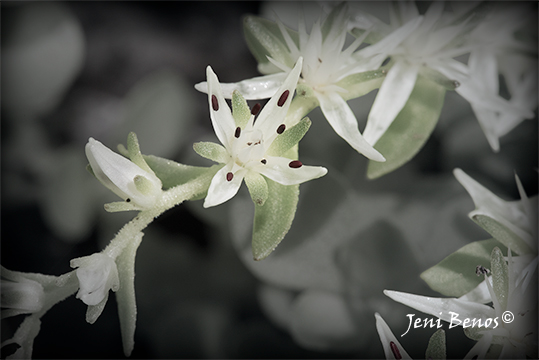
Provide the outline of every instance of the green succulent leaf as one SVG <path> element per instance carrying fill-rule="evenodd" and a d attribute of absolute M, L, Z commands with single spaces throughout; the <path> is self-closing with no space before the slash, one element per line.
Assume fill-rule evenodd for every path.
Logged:
<path fill-rule="evenodd" d="M 388 63 L 388 66 L 381 67 L 380 69 L 353 74 L 346 77 L 339 81 L 336 85 L 347 90 L 347 92 L 341 94 L 344 100 L 350 100 L 362 96 L 380 87 L 387 73 L 387 69 L 391 66 Z"/>
<path fill-rule="evenodd" d="M 246 126 L 251 116 L 251 111 L 246 101 L 239 91 L 234 90 L 232 94 L 231 105 L 232 103 L 232 110 L 233 116 L 235 120 L 236 126 L 243 128 Z"/>
<path fill-rule="evenodd" d="M 446 296 L 455 297 L 459 297 L 467 293 L 472 290 L 484 280 L 484 278 L 476 275 L 475 269 L 479 265 L 489 268 L 491 264 L 491 252 L 496 247 L 505 248 L 502 244 L 495 239 L 474 242 L 466 245 L 444 259 L 439 263 L 423 272 L 420 276 L 432 289 Z"/>
<path fill-rule="evenodd" d="M 425 358 L 435 360 L 437 359 L 444 360 L 446 359 L 446 341 L 445 332 L 443 329 L 439 329 L 433 334 L 429 340 L 428 346 L 425 354 Z"/>
<path fill-rule="evenodd" d="M 378 141 L 374 147 L 386 158 L 386 162 L 369 161 L 367 176 L 370 179 L 374 179 L 384 175 L 395 170 L 413 158 L 416 154 L 423 146 L 430 136 L 439 118 L 443 106 L 446 89 L 438 84 L 419 75 L 417 81 L 408 101 L 404 107 L 387 130 Z"/>
<path fill-rule="evenodd" d="M 290 228 L 295 215 L 299 196 L 299 185 L 293 185 L 285 186 L 266 178 L 269 195 L 263 206 L 255 206 L 255 210 L 252 243 L 252 249 L 254 260 L 261 260 L 267 257 L 277 246 L 283 239 Z"/>
<path fill-rule="evenodd" d="M 254 172 L 248 172 L 244 179 L 250 193 L 252 199 L 256 206 L 263 206 L 268 197 L 268 187 L 267 183 L 266 178 L 258 173 Z"/>
<path fill-rule="evenodd" d="M 194 185 L 193 189 L 194 193 L 190 200 L 195 200 L 203 198 L 206 194 L 212 179 L 216 172 L 224 165 L 222 164 L 216 165 L 209 167 L 202 167 L 186 165 L 163 158 L 152 155 L 145 155 L 144 157 L 148 164 L 162 182 L 164 190 L 190 182 Z"/>
<path fill-rule="evenodd" d="M 127 140 L 127 150 L 131 161 L 144 170 L 148 172 L 153 173 L 153 172 L 147 164 L 142 154 L 141 153 L 138 138 L 134 132 L 129 132 Z"/>
<path fill-rule="evenodd" d="M 504 310 L 507 308 L 507 304 L 509 288 L 509 283 L 508 266 L 504 258 L 502 251 L 497 247 L 492 250 L 491 257 L 491 261 L 492 283 L 494 292 L 502 310 Z"/>
<path fill-rule="evenodd" d="M 269 148 L 267 154 L 275 156 L 281 156 L 288 151 L 294 146 L 298 144 L 310 127 L 312 123 L 308 117 L 304 117 L 300 122 L 288 129 L 287 129 L 275 139 Z"/>
<path fill-rule="evenodd" d="M 227 150 L 221 145 L 213 142 L 198 142 L 193 144 L 193 148 L 197 154 L 207 159 L 214 161 L 218 163 L 227 163 L 229 159 L 230 155 L 229 155 Z"/>
<path fill-rule="evenodd" d="M 246 16 L 244 19 L 244 33 L 247 45 L 259 64 L 269 63 L 268 56 L 288 66 L 293 67 L 295 61 L 290 56 L 290 52 L 283 37 L 278 25 L 274 22 L 257 16 Z M 288 32 L 297 45 L 299 38 L 297 32 L 287 29 Z"/>
<path fill-rule="evenodd" d="M 472 220 L 475 222 L 501 243 L 507 247 L 511 249 L 511 251 L 521 255 L 526 254 L 532 253 L 534 252 L 526 242 L 505 226 L 491 217 L 485 215 L 481 215 L 477 214 L 472 217 Z"/>

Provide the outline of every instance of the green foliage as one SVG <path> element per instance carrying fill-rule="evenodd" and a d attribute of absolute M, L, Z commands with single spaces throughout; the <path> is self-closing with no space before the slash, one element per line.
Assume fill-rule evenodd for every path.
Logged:
<path fill-rule="evenodd" d="M 445 332 L 443 329 L 439 329 L 433 334 L 429 340 L 428 346 L 425 355 L 425 359 L 429 359 L 436 360 L 436 359 L 445 360 L 446 358 L 446 341 Z"/>
<path fill-rule="evenodd" d="M 444 259 L 438 264 L 424 271 L 420 276 L 432 289 L 446 296 L 455 297 L 459 297 L 474 289 L 484 278 L 476 275 L 475 268 L 479 265 L 489 268 L 491 264 L 491 252 L 496 247 L 504 248 L 502 244 L 495 239 L 490 239 L 471 243 L 466 245 Z"/>

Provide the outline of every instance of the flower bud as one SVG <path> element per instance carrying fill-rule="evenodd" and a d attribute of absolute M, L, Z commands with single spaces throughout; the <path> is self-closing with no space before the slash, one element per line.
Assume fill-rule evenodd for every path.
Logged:
<path fill-rule="evenodd" d="M 117 267 L 115 261 L 110 257 L 102 253 L 96 253 L 89 256 L 73 259 L 70 264 L 72 268 L 77 268 L 76 273 L 79 283 L 79 290 L 76 297 L 82 300 L 86 305 L 97 305 L 108 297 L 108 293 L 109 289 L 116 292 L 119 288 L 119 280 Z"/>

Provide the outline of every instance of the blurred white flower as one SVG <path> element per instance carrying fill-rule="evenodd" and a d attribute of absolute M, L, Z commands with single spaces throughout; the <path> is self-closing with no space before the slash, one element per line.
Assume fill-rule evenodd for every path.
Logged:
<path fill-rule="evenodd" d="M 114 152 L 98 141 L 90 138 L 85 148 L 86 154 L 93 172 L 97 179 L 104 185 L 127 202 L 132 202 L 132 210 L 141 210 L 153 208 L 160 198 L 162 191 L 162 184 L 160 179 L 152 173 L 143 169 L 133 162 L 126 158 Z"/>
<path fill-rule="evenodd" d="M 376 323 L 376 328 L 381 341 L 386 359 L 411 359 L 411 358 L 396 338 L 387 324 L 384 320 L 379 313 L 375 313 Z"/>
<path fill-rule="evenodd" d="M 297 64 L 278 91 L 269 101 L 254 122 L 255 114 L 247 114 L 242 119 L 247 120 L 244 124 L 234 118 L 225 100 L 217 77 L 211 68 L 207 67 L 208 97 L 212 123 L 217 136 L 223 146 L 213 143 L 201 142 L 195 144 L 194 148 L 200 155 L 216 162 L 225 164 L 212 179 L 204 204 L 205 208 L 221 204 L 231 198 L 237 193 L 244 177 L 253 198 L 261 206 L 267 197 L 267 184 L 262 175 L 283 185 L 294 185 L 323 176 L 328 172 L 322 167 L 303 166 L 299 160 L 290 159 L 281 151 L 271 146 L 279 136 L 286 136 L 285 116 L 289 107 L 301 69 L 302 62 L 301 57 Z M 287 146 L 287 150 L 297 143 L 298 139 L 294 143 Z"/>
<path fill-rule="evenodd" d="M 25 277 L 23 273 L 13 272 L 2 267 L 2 278 L 0 284 L 0 302 L 2 310 L 1 318 L 4 318 L 24 314 L 36 313 L 43 308 L 45 301 L 45 294 L 43 286 L 38 282 L 27 277 Z"/>
<path fill-rule="evenodd" d="M 79 283 L 79 290 L 76 297 L 82 300 L 86 305 L 97 305 L 108 299 L 108 290 L 117 291 L 120 285 L 118 274 L 118 270 L 114 259 L 102 253 L 96 253 L 89 256 L 72 259 L 70 265 L 73 268 L 77 268 L 76 273 Z"/>

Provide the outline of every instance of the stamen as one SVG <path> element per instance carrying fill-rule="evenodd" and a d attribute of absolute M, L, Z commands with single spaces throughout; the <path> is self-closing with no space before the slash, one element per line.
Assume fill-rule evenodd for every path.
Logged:
<path fill-rule="evenodd" d="M 132 200 L 129 198 L 128 198 L 124 201 L 129 202 Z"/>
<path fill-rule="evenodd" d="M 486 268 L 481 265 L 477 265 L 476 270 L 476 275 L 479 276 L 484 275 L 488 275 L 490 272 L 490 270 Z"/>
<path fill-rule="evenodd" d="M 235 131 L 234 137 L 235 136 L 237 138 L 239 138 L 241 134 L 241 128 L 239 127 L 237 127 Z"/>
<path fill-rule="evenodd" d="M 277 104 L 280 107 L 282 107 L 285 103 L 289 95 L 289 90 L 285 90 L 280 97 Z"/>
<path fill-rule="evenodd" d="M 266 159 L 262 159 L 261 162 L 262 164 L 266 164 L 267 162 L 267 160 Z"/>
<path fill-rule="evenodd" d="M 390 344 L 391 352 L 392 350 L 394 357 L 395 355 L 395 359 L 402 359 L 402 357 L 399 350 L 397 346 L 394 342 L 391 341 Z"/>
<path fill-rule="evenodd" d="M 261 107 L 260 103 L 256 103 L 251 110 L 251 114 L 253 115 L 257 115 L 261 108 Z"/>
<path fill-rule="evenodd" d="M 216 96 L 214 95 L 213 94 L 211 99 L 212 105 L 212 107 L 214 111 L 218 111 L 219 109 L 219 104 Z"/>
<path fill-rule="evenodd" d="M 294 160 L 289 163 L 289 167 L 292 168 L 299 168 L 303 165 L 302 164 L 299 160 Z"/>
<path fill-rule="evenodd" d="M 231 181 L 233 178 L 234 174 L 232 172 L 228 172 L 226 175 L 226 179 L 227 181 Z"/>
<path fill-rule="evenodd" d="M 277 131 L 276 129 L 277 134 L 281 134 L 285 131 L 286 127 L 285 124 L 281 124 L 277 129 Z"/>
<path fill-rule="evenodd" d="M 457 88 L 461 85 L 460 82 L 459 82 L 455 80 L 454 79 L 453 84 L 456 90 L 456 88 Z"/>

